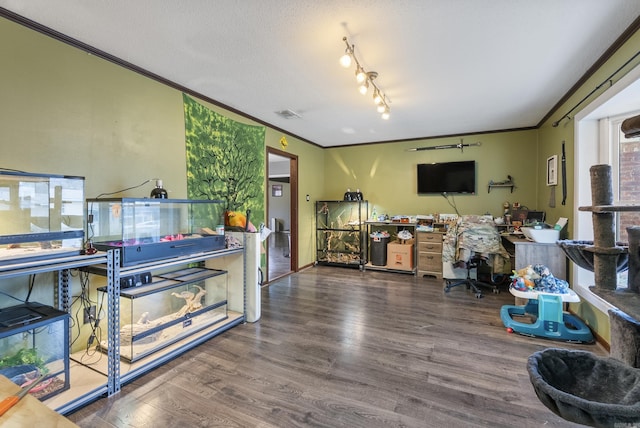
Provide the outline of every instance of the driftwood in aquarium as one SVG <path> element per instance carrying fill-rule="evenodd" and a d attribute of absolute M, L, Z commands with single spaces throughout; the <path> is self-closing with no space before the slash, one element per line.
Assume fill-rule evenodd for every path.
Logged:
<path fill-rule="evenodd" d="M 207 291 L 201 287 L 195 284 L 195 286 L 200 291 L 196 294 L 190 291 L 184 291 L 180 293 L 173 293 L 170 295 L 180 298 L 184 299 L 186 303 L 177 313 L 173 315 L 173 318 L 179 318 L 189 313 L 195 312 L 203 307 L 202 300 Z"/>
<path fill-rule="evenodd" d="M 172 296 L 185 300 L 185 305 L 178 311 L 153 320 L 149 320 L 149 312 L 144 312 L 136 323 L 123 326 L 120 331 L 120 341 L 121 345 L 127 345 L 132 343 L 133 337 L 137 336 L 147 331 L 161 326 L 169 322 L 182 317 L 189 313 L 195 312 L 203 307 L 202 300 L 206 294 L 206 290 L 196 284 L 195 286 L 199 291 L 196 293 L 186 290 L 179 293 L 171 293 Z M 160 338 L 161 332 L 159 331 L 136 341 L 140 344 L 152 343 Z"/>
<path fill-rule="evenodd" d="M 360 257 L 358 254 L 338 253 L 331 253 L 327 255 L 325 262 L 326 261 L 332 263 L 341 263 L 345 264 L 356 263 L 360 262 Z"/>

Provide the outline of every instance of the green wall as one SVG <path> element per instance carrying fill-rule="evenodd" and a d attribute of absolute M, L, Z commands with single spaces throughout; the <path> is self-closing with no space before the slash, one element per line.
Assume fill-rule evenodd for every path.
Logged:
<path fill-rule="evenodd" d="M 184 115 L 181 103 L 181 93 L 137 74 L 6 20 L 0 18 L 0 50 L 3 54 L 0 113 L 0 135 L 2 147 L 1 167 L 34 172 L 86 176 L 86 196 L 90 198 L 102 193 L 130 187 L 153 177 L 162 178 L 172 197 L 186 197 L 186 168 L 184 134 Z M 151 182 L 145 187 L 121 196 L 146 197 L 153 186 Z"/>
<path fill-rule="evenodd" d="M 86 197 L 133 186 L 151 178 L 162 178 L 171 198 L 186 197 L 184 122 L 181 92 L 0 17 L 0 50 L 3 54 L 0 113 L 1 167 L 36 172 L 86 176 Z M 314 200 L 341 199 L 347 187 L 360 189 L 379 213 L 411 215 L 454 212 L 441 196 L 420 196 L 416 194 L 416 164 L 421 163 L 476 159 L 478 165 L 477 194 L 453 197 L 459 212 L 501 214 L 503 201 L 518 202 L 528 207 L 547 211 L 547 218 L 573 217 L 573 199 L 570 190 L 566 206 L 560 204 L 561 192 L 556 188 L 555 208 L 548 207 L 551 189 L 545 185 L 546 158 L 559 153 L 562 141 L 566 141 L 569 190 L 573 185 L 573 120 L 565 120 L 555 129 L 551 125 L 631 56 L 640 44 L 640 34 L 636 34 L 540 128 L 542 129 L 464 136 L 464 143 L 482 142 L 482 146 L 457 149 L 409 152 L 408 148 L 460 143 L 460 138 L 429 139 L 418 141 L 323 149 L 287 135 L 289 152 L 299 157 L 299 266 L 311 265 L 315 259 L 314 227 L 315 223 Z M 577 308 L 604 338 L 608 338 L 606 315 L 588 308 Z M 517 186 L 512 194 L 504 188 L 485 190 L 489 180 L 501 181 L 511 174 Z M 279 149 L 282 132 L 267 127 L 265 144 Z M 255 122 L 210 104 L 212 109 L 238 121 L 251 124 Z M 120 196 L 146 197 L 153 186 L 149 184 Z"/>
<path fill-rule="evenodd" d="M 326 192 L 323 198 L 331 200 L 340 199 L 348 187 L 354 192 L 359 187 L 371 207 L 375 205 L 377 214 L 408 215 L 456 212 L 441 195 L 418 195 L 416 185 L 417 164 L 422 163 L 475 160 L 477 169 L 477 191 L 475 195 L 455 195 L 449 197 L 461 214 L 482 214 L 489 213 L 495 217 L 503 214 L 502 204 L 506 201 L 519 203 L 533 209 L 545 209 L 537 204 L 537 156 L 538 146 L 536 130 L 464 136 L 463 143 L 481 142 L 481 146 L 465 147 L 463 151 L 455 149 L 412 151 L 406 149 L 460 143 L 460 138 L 433 139 L 328 149 L 325 161 L 325 178 Z M 506 180 L 508 175 L 512 176 L 516 186 L 512 194 L 508 188 L 494 188 L 488 193 L 488 182 Z"/>
<path fill-rule="evenodd" d="M 86 197 L 91 198 L 103 193 L 131 187 L 151 178 L 162 178 L 171 198 L 186 198 L 186 170 L 184 116 L 181 92 L 0 17 L 0 50 L 3 54 L 0 113 L 1 167 L 32 172 L 86 176 Z M 299 264 L 304 265 L 314 262 L 315 254 L 307 236 L 312 236 L 313 205 L 305 201 L 304 194 L 317 195 L 324 193 L 323 168 L 324 150 L 287 135 L 287 151 L 299 157 L 300 180 L 299 235 L 303 237 L 299 249 Z M 152 182 L 144 186 L 116 195 L 126 197 L 146 197 L 154 186 Z M 267 127 L 265 145 L 280 148 L 281 133 Z M 254 121 L 199 100 L 212 109 L 240 122 L 256 125 Z"/>
<path fill-rule="evenodd" d="M 556 209 L 549 209 L 549 214 L 556 218 L 561 216 L 569 218 L 570 226 L 574 215 L 574 200 L 572 190 L 576 180 L 591 180 L 587 172 L 582 176 L 574 178 L 574 160 L 575 147 L 581 143 L 574 140 L 574 118 L 578 114 L 607 89 L 610 85 L 603 85 L 591 95 L 589 95 L 632 57 L 637 53 L 640 47 L 640 31 L 637 31 L 591 77 L 538 129 L 540 148 L 538 163 L 538 174 L 544 174 L 546 167 L 546 159 L 555 154 L 560 155 L 562 141 L 566 141 L 566 149 L 568 186 L 568 195 L 566 205 L 556 204 Z M 608 316 L 591 305 L 583 302 L 579 304 L 571 304 L 571 309 L 587 322 L 606 342 L 610 343 L 610 328 Z M 637 65 L 640 61 L 636 60 L 625 67 L 612 78 L 611 84 L 616 82 Z M 549 195 L 549 189 L 541 185 L 538 189 L 538 201 L 544 201 Z M 576 106 L 568 119 L 563 119 L 557 128 L 551 125 L 557 120 Z M 587 95 L 590 97 L 577 106 Z M 574 240 L 582 238 L 569 236 Z"/>

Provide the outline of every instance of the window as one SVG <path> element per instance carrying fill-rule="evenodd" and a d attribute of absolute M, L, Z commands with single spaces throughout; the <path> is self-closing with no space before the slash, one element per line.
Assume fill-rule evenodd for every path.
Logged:
<path fill-rule="evenodd" d="M 601 135 L 604 137 L 599 140 L 600 153 L 610 153 L 610 162 L 612 169 L 612 187 L 614 202 L 623 203 L 629 203 L 640 200 L 640 150 L 640 137 L 627 139 L 621 131 L 621 124 L 627 118 L 639 113 L 630 112 L 610 118 L 600 120 Z M 627 227 L 640 224 L 640 212 L 617 212 L 615 218 L 615 225 L 616 241 L 628 243 Z M 619 288 L 626 288 L 628 281 L 628 271 L 619 273 L 617 283 Z"/>
<path fill-rule="evenodd" d="M 574 141 L 574 210 L 573 239 L 582 240 L 593 240 L 593 229 L 591 213 L 577 210 L 583 206 L 592 206 L 589 168 L 596 164 L 608 164 L 612 165 L 614 202 L 626 202 L 640 199 L 640 176 L 640 139 L 626 139 L 619 129 L 623 120 L 640 113 L 638 99 L 640 99 L 640 67 L 637 66 L 609 88 L 575 116 Z M 572 284 L 575 290 L 580 296 L 600 310 L 606 313 L 612 306 L 588 290 L 594 283 L 593 273 L 574 266 Z M 626 241 L 626 226 L 639 223 L 637 213 L 622 213 L 617 215 L 615 224 L 618 241 Z M 617 286 L 626 286 L 628 280 L 624 276 L 618 278 Z"/>
<path fill-rule="evenodd" d="M 628 117 L 635 116 L 638 112 L 627 115 L 615 121 L 612 125 L 612 129 L 616 136 L 611 143 L 614 150 L 615 155 L 612 163 L 616 163 L 612 170 L 616 172 L 617 186 L 614 186 L 614 197 L 619 201 L 623 203 L 628 202 L 640 201 L 640 137 L 627 139 L 620 130 L 622 121 Z M 627 231 L 627 227 L 640 224 L 640 212 L 621 212 L 616 219 L 616 238 L 624 242 L 628 242 Z"/>

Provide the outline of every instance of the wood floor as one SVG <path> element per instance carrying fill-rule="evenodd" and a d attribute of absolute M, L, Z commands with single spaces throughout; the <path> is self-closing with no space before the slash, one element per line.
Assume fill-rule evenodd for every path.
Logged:
<path fill-rule="evenodd" d="M 267 237 L 266 244 L 268 247 L 268 255 L 269 259 L 268 268 L 268 281 L 270 282 L 278 278 L 291 272 L 291 260 L 289 252 L 290 248 L 290 236 L 289 232 L 273 232 Z"/>
<path fill-rule="evenodd" d="M 262 289 L 262 317 L 258 323 L 240 325 L 124 386 L 117 396 L 101 399 L 67 416 L 81 427 L 406 427 L 578 427 L 555 415 L 540 403 L 531 387 L 526 369 L 526 358 L 537 350 L 553 346 L 589 350 L 599 355 L 607 355 L 599 345 L 578 345 L 508 334 L 500 321 L 499 311 L 502 304 L 512 304 L 514 299 L 506 290 L 498 295 L 487 292 L 481 300 L 461 286 L 443 294 L 441 281 L 407 275 L 333 267 L 318 266 L 283 278 Z"/>

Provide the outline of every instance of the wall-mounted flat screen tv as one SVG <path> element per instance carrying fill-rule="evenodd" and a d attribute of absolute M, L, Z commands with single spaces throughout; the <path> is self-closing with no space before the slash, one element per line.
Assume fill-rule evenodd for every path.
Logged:
<path fill-rule="evenodd" d="M 476 190 L 476 165 L 475 161 L 459 161 L 455 162 L 449 162 L 422 164 L 417 164 L 417 194 L 441 194 L 445 193 L 468 194 L 475 194 Z"/>

